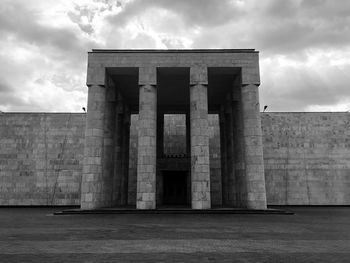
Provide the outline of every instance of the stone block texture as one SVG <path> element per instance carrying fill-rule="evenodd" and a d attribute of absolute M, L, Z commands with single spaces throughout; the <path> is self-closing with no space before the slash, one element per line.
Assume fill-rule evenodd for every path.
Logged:
<path fill-rule="evenodd" d="M 113 167 L 112 184 L 113 191 L 112 192 L 112 202 L 111 206 L 120 206 L 127 205 L 128 195 L 128 178 L 129 156 L 130 130 L 130 114 L 129 110 L 127 106 L 123 101 L 122 97 L 119 94 L 118 97 L 115 104 L 114 103 L 115 108 L 114 125 L 113 135 L 114 137 L 112 143 L 114 147 L 114 154 L 112 154 L 114 162 L 110 167 Z"/>
<path fill-rule="evenodd" d="M 350 113 L 330 113 L 324 112 L 322 113 L 261 113 L 262 119 L 265 170 L 267 199 L 267 203 L 271 205 L 350 205 Z"/>
<path fill-rule="evenodd" d="M 0 113 L 0 205 L 80 205 L 80 185 L 83 167 L 84 134 L 85 130 L 85 114 L 67 113 Z"/>
<path fill-rule="evenodd" d="M 267 205 L 350 205 L 350 113 L 288 113 L 261 113 L 262 136 L 267 200 Z M 69 113 L 1 113 L 0 121 L 0 205 L 80 205 L 80 184 L 83 171 L 83 165 L 85 122 L 85 114 Z M 208 115 L 211 182 L 211 198 L 212 206 L 220 205 L 221 185 L 221 156 L 219 143 L 220 135 L 218 115 Z M 138 132 L 138 115 L 131 115 L 128 199 L 129 204 L 136 204 L 136 183 Z M 165 137 L 175 131 L 172 125 L 165 125 Z M 176 126 L 177 121 L 170 120 L 165 123 L 172 123 Z M 167 115 L 170 119 L 175 115 Z"/>
<path fill-rule="evenodd" d="M 213 207 L 221 206 L 222 202 L 221 189 L 220 148 L 219 127 L 218 128 L 219 123 L 218 116 L 214 114 L 208 114 L 208 121 L 209 148 L 210 158 L 210 169 L 211 203 Z M 184 126 L 185 120 L 185 114 L 166 114 L 164 117 L 164 152 L 169 153 L 173 156 L 182 155 L 186 153 L 185 137 L 186 127 Z M 129 192 L 128 205 L 136 205 L 136 191 L 137 163 L 137 137 L 139 128 L 138 115 L 132 115 L 131 119 L 130 153 L 129 180 L 128 190 Z M 171 168 L 181 171 L 187 169 L 186 162 L 183 158 L 171 158 Z M 161 200 L 157 198 L 157 204 L 160 204 Z M 173 150 L 174 145 L 180 147 L 176 147 L 177 151 Z M 188 189 L 189 193 L 192 189 Z"/>
<path fill-rule="evenodd" d="M 82 209 L 90 209 L 107 206 L 110 204 L 110 198 L 108 198 L 106 188 L 111 186 L 107 180 L 108 173 L 102 169 L 104 168 L 103 162 L 107 159 L 104 159 L 104 155 L 105 121 L 105 113 L 108 114 L 104 108 L 107 107 L 106 96 L 106 87 L 99 85 L 93 85 L 89 87 L 88 96 L 88 101 L 85 137 L 84 160 L 84 164 L 82 177 L 81 194 L 81 205 Z"/>
<path fill-rule="evenodd" d="M 224 140 L 225 146 L 221 147 L 225 150 L 224 156 L 225 158 L 225 169 L 224 167 L 225 174 L 223 174 L 223 179 L 225 180 L 223 192 L 223 195 L 225 199 L 224 205 L 230 207 L 234 206 L 238 206 L 237 201 L 236 193 L 238 188 L 236 184 L 235 161 L 234 159 L 235 155 L 235 149 L 234 138 L 235 138 L 233 130 L 235 125 L 234 122 L 231 96 L 228 97 L 224 106 L 224 110 L 222 113 L 224 118 L 223 122 L 224 124 L 222 133 L 226 136 L 221 140 Z"/>
<path fill-rule="evenodd" d="M 137 198 L 136 207 L 139 209 L 156 209 L 156 151 L 157 115 L 157 91 L 155 86 L 151 85 L 141 85 L 139 96 L 140 102 L 139 107 L 139 118 L 138 141 L 138 153 L 137 176 Z"/>
<path fill-rule="evenodd" d="M 179 155 L 187 155 L 186 136 L 186 114 L 164 114 L 164 141 L 163 139 L 164 146 L 164 153 L 166 156 Z"/>
<path fill-rule="evenodd" d="M 250 209 L 266 209 L 266 196 L 264 172 L 263 151 L 262 138 L 261 121 L 259 111 L 259 94 L 258 85 L 244 85 L 241 90 L 242 97 L 243 129 L 245 164 L 245 179 L 247 195 L 246 196 L 246 202 L 245 206 Z"/>
<path fill-rule="evenodd" d="M 200 84 L 190 86 L 190 120 L 191 125 L 190 129 L 191 139 L 191 167 L 192 209 L 208 209 L 211 207 L 210 194 L 210 177 L 209 154 L 208 113 L 208 109 L 207 86 Z"/>

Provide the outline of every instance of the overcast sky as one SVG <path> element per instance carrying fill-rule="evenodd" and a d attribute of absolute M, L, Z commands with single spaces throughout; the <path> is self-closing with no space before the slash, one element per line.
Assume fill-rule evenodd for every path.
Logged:
<path fill-rule="evenodd" d="M 138 48 L 178 49 L 183 48 L 254 48 L 260 51 L 260 65 L 261 77 L 260 96 L 261 106 L 268 105 L 268 111 L 350 111 L 350 0 L 169 0 L 92 0 L 88 1 L 48 0 L 1 0 L 0 7 L 0 111 L 20 111 L 81 112 L 81 108 L 86 105 L 87 96 L 86 77 L 87 52 L 93 48 L 127 49 Z"/>

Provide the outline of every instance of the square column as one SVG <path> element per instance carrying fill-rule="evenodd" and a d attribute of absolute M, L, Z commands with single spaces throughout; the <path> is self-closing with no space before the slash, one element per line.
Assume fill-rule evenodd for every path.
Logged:
<path fill-rule="evenodd" d="M 157 112 L 157 159 L 165 157 L 164 156 L 164 115 L 163 111 L 159 110 Z M 157 168 L 156 171 L 156 190 L 157 188 L 156 195 L 156 201 L 157 205 L 162 205 L 163 199 L 163 180 L 161 170 Z"/>
<path fill-rule="evenodd" d="M 232 207 L 233 206 L 237 206 L 237 199 L 236 195 L 237 193 L 236 189 L 235 160 L 235 154 L 234 135 L 234 131 L 233 126 L 234 126 L 232 102 L 232 93 L 230 92 L 226 98 L 225 109 L 225 115 L 226 141 L 227 175 L 227 185 L 228 205 Z"/>
<path fill-rule="evenodd" d="M 112 205 L 113 182 L 114 172 L 114 144 L 115 122 L 115 87 L 108 77 L 108 81 L 106 87 L 106 100 L 104 114 L 104 142 L 103 146 L 102 163 L 103 167 L 102 178 L 102 188 L 104 207 L 111 207 Z"/>
<path fill-rule="evenodd" d="M 186 155 L 188 158 L 191 154 L 191 137 L 190 132 L 191 134 L 190 129 L 191 125 L 190 116 L 190 112 L 188 112 L 190 111 L 186 112 L 186 118 L 185 116 L 186 120 Z"/>
<path fill-rule="evenodd" d="M 266 209 L 266 198 L 265 181 L 264 170 L 263 155 L 262 134 L 260 114 L 258 85 L 252 84 L 242 85 L 241 94 L 242 104 L 243 126 L 244 149 L 245 161 L 245 168 L 246 184 L 247 198 L 246 202 L 247 208 L 254 209 Z"/>
<path fill-rule="evenodd" d="M 158 111 L 157 116 L 157 154 L 158 158 L 163 157 L 164 153 L 164 114 L 162 111 Z"/>
<path fill-rule="evenodd" d="M 227 147 L 226 136 L 226 132 L 225 113 L 224 108 L 223 106 L 219 113 L 219 117 L 220 143 L 221 163 L 221 170 L 222 190 L 222 202 L 223 206 L 227 206 L 229 204 L 228 200 L 228 182 L 227 161 Z"/>
<path fill-rule="evenodd" d="M 86 123 L 85 137 L 84 158 L 82 179 L 81 188 L 81 209 L 90 209 L 99 208 L 105 206 L 104 194 L 103 191 L 104 187 L 103 172 L 103 164 L 102 155 L 104 148 L 104 123 L 106 100 L 106 90 L 104 85 L 90 85 L 88 92 L 88 101 Z"/>
<path fill-rule="evenodd" d="M 120 200 L 121 205 L 127 205 L 128 203 L 128 188 L 129 166 L 129 155 L 130 135 L 131 115 L 128 106 L 125 105 L 124 110 L 123 117 L 122 138 L 122 154 L 121 152 L 122 160 L 122 178 L 121 183 L 122 187 L 121 196 L 121 202 Z"/>
<path fill-rule="evenodd" d="M 208 115 L 207 80 L 207 69 L 202 67 L 203 68 L 191 68 L 190 102 L 191 152 L 191 177 L 192 199 L 192 209 L 211 209 L 210 182 L 209 149 Z"/>
<path fill-rule="evenodd" d="M 114 206 L 118 206 L 122 205 L 122 191 L 123 193 L 122 184 L 122 179 L 123 175 L 122 168 L 122 154 L 123 146 L 122 148 L 123 138 L 123 121 L 124 105 L 123 100 L 120 94 L 117 94 L 115 109 L 116 112 L 115 117 L 115 121 L 114 144 L 114 174 L 112 184 L 113 188 L 112 199 L 112 203 Z"/>
<path fill-rule="evenodd" d="M 235 81 L 236 85 L 232 93 L 233 98 L 232 103 L 233 130 L 234 157 L 234 170 L 236 182 L 236 204 L 238 207 L 245 208 L 247 207 L 246 202 L 247 196 L 246 187 L 245 164 L 245 154 L 244 137 L 243 133 L 244 129 L 243 124 L 242 103 L 241 88 L 241 81 L 239 77 Z"/>
<path fill-rule="evenodd" d="M 137 178 L 137 196 L 136 205 L 137 209 L 156 209 L 156 155 L 157 147 L 156 149 L 157 119 L 157 91 L 155 85 L 145 85 L 140 85 L 139 94 L 139 120 L 138 143 L 138 155 Z"/>
<path fill-rule="evenodd" d="M 124 101 L 121 95 L 119 93 L 117 96 L 115 122 L 114 145 L 114 166 L 113 189 L 112 202 L 114 206 L 123 206 L 127 205 L 128 193 L 128 179 L 129 157 L 129 151 L 130 129 L 130 113 L 127 106 Z"/>

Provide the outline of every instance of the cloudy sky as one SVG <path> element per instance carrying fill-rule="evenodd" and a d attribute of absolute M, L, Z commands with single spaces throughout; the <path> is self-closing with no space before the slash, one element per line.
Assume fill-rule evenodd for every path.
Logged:
<path fill-rule="evenodd" d="M 81 107 L 86 105 L 87 91 L 85 84 L 86 74 L 87 52 L 93 48 L 110 48 L 117 49 L 148 48 L 168 49 L 175 48 L 254 48 L 260 51 L 261 86 L 260 91 L 261 105 L 268 105 L 268 111 L 350 111 L 350 0 L 175 0 L 1 0 L 0 9 L 0 111 L 43 111 L 58 112 L 65 111 L 81 112 Z"/>

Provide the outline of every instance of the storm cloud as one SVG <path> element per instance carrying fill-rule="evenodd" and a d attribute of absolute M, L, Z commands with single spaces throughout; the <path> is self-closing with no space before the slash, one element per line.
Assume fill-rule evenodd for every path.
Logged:
<path fill-rule="evenodd" d="M 320 111 L 350 110 L 350 73 L 350 1 L 314 0 L 225 0 L 221 1 L 209 0 L 108 0 L 44 1 L 5 0 L 0 3 L 0 44 L 2 48 L 0 52 L 0 110 L 7 111 L 27 110 L 54 111 L 79 111 L 86 102 L 85 74 L 86 70 L 86 52 L 93 48 L 250 48 L 254 48 L 260 51 L 261 84 L 260 93 L 262 107 L 267 104 L 270 111 Z"/>

